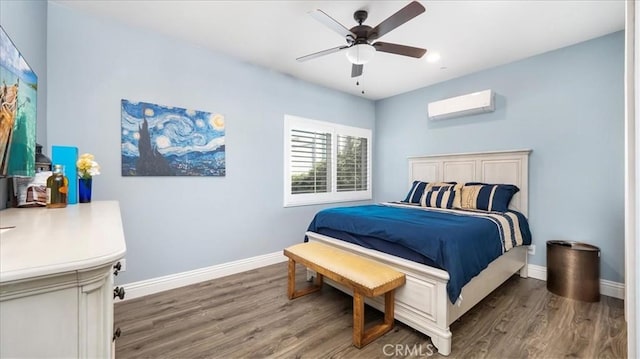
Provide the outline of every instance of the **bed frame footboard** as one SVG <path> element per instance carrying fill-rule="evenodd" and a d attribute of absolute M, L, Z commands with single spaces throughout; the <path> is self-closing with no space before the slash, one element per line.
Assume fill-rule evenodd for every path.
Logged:
<path fill-rule="evenodd" d="M 375 260 L 390 266 L 406 275 L 406 285 L 396 289 L 395 318 L 413 328 L 430 337 L 432 343 L 441 355 L 449 355 L 451 351 L 452 335 L 449 325 L 457 319 L 499 286 L 506 280 L 526 266 L 527 252 L 525 247 L 514 248 L 497 259 L 463 288 L 461 296 L 454 305 L 449 301 L 446 288 L 450 275 L 445 271 L 362 247 L 313 232 L 306 232 L 310 241 L 316 241 L 343 249 Z M 384 311 L 384 302 L 382 297 L 367 298 L 366 303 L 379 310 Z M 327 279 L 326 283 L 350 295 L 350 289 Z"/>

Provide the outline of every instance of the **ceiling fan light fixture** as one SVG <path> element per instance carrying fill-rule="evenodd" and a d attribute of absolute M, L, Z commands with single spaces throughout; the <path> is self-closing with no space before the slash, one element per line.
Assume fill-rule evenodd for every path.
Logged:
<path fill-rule="evenodd" d="M 347 49 L 346 56 L 352 64 L 361 65 L 368 63 L 373 57 L 376 50 L 373 45 L 367 44 L 356 44 Z"/>
<path fill-rule="evenodd" d="M 441 60 L 441 55 L 437 52 L 430 52 L 426 57 L 426 61 L 430 63 L 435 63 Z"/>

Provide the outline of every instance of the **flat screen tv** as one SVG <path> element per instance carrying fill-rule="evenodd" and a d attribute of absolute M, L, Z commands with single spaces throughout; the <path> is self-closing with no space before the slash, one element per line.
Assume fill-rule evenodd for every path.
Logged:
<path fill-rule="evenodd" d="M 4 30 L 0 25 L 0 177 L 15 176 L 35 176 L 35 158 L 37 110 L 37 76 Z"/>

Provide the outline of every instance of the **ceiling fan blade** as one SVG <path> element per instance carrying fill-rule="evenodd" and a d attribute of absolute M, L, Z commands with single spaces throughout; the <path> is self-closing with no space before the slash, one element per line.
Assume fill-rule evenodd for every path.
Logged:
<path fill-rule="evenodd" d="M 417 58 L 421 58 L 425 54 L 427 50 L 422 48 L 413 47 L 409 46 L 383 42 L 377 42 L 373 44 L 373 45 L 377 51 L 385 52 L 400 55 L 412 57 Z"/>
<path fill-rule="evenodd" d="M 353 78 L 361 76 L 363 72 L 363 66 L 362 64 L 358 65 L 356 64 L 352 64 L 352 68 L 351 77 Z"/>
<path fill-rule="evenodd" d="M 297 58 L 296 60 L 300 62 L 306 61 L 312 59 L 322 56 L 337 52 L 342 50 L 345 49 L 349 48 L 349 46 L 341 46 L 333 48 L 332 48 L 314 53 Z"/>
<path fill-rule="evenodd" d="M 311 16 L 331 29 L 339 34 L 343 37 L 351 36 L 355 40 L 357 36 L 347 28 L 343 25 L 321 10 L 317 9 L 314 11 L 308 12 Z"/>
<path fill-rule="evenodd" d="M 425 10 L 424 6 L 416 1 L 414 1 L 409 4 L 382 22 L 377 26 L 369 30 L 367 38 L 371 40 L 377 39 L 424 12 Z"/>

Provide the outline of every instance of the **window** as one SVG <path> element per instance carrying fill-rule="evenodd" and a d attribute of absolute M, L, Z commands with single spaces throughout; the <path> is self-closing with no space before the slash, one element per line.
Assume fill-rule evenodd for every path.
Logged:
<path fill-rule="evenodd" d="M 293 206 L 346 201 L 365 200 L 371 199 L 371 130 L 306 119 L 293 116 L 285 115 L 285 124 L 284 169 L 285 175 L 284 206 Z"/>
<path fill-rule="evenodd" d="M 303 130 L 291 129 L 290 136 L 290 169 L 291 185 L 290 189 L 292 194 L 312 193 L 324 193 L 329 191 L 331 179 L 330 173 L 331 167 L 331 133 L 307 131 Z"/>
<path fill-rule="evenodd" d="M 336 167 L 337 189 L 338 192 L 354 191 L 366 191 L 368 188 L 368 164 L 367 162 L 368 154 L 367 147 L 368 139 L 364 137 L 347 136 L 343 135 L 337 135 L 337 163 Z"/>

